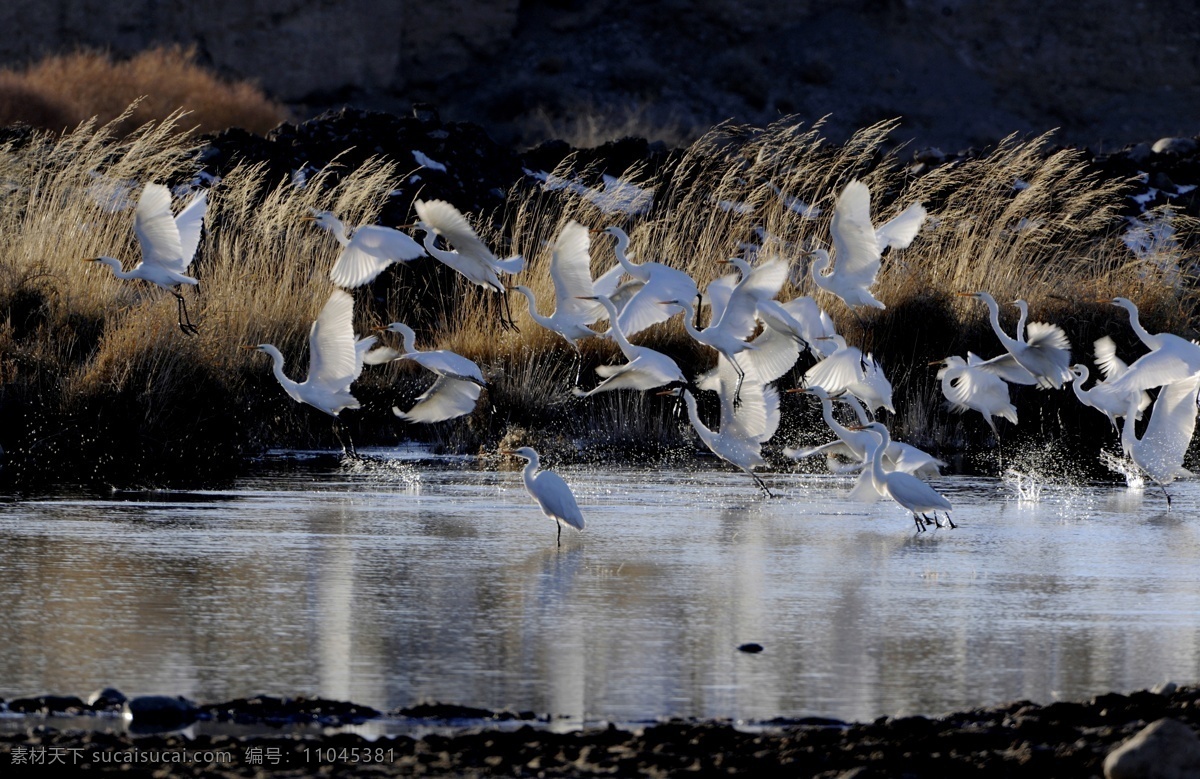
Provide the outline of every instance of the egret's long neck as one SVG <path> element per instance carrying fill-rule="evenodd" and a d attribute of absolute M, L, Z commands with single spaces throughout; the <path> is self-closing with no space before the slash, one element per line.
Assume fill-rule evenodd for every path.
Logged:
<path fill-rule="evenodd" d="M 1150 333 L 1142 326 L 1138 309 L 1132 306 L 1128 308 L 1131 327 L 1142 342 L 1152 349 L 1156 349 L 1160 346 L 1159 341 L 1156 336 Z"/>
<path fill-rule="evenodd" d="M 109 257 L 97 257 L 96 261 L 111 268 L 115 277 L 125 280 L 133 278 L 131 274 L 123 270 L 121 262 L 115 258 Z"/>
<path fill-rule="evenodd" d="M 426 229 L 422 241 L 424 247 L 429 254 L 435 258 L 448 263 L 453 263 L 457 258 L 457 252 L 449 252 L 436 247 L 435 243 L 436 235 L 432 229 Z"/>
<path fill-rule="evenodd" d="M 850 432 L 842 425 L 837 421 L 833 414 L 832 400 L 827 396 L 820 398 L 822 405 L 822 412 L 823 418 L 826 423 L 835 434 L 842 438 L 844 433 Z"/>
<path fill-rule="evenodd" d="M 284 358 L 280 351 L 273 345 L 267 344 L 260 348 L 271 357 L 273 363 L 272 368 L 274 376 L 289 394 L 292 394 L 297 383 L 285 375 L 284 370 Z"/>
<path fill-rule="evenodd" d="M 883 466 L 883 455 L 890 441 L 890 437 L 885 431 L 872 452 L 872 460 L 871 464 L 872 472 L 872 477 L 875 482 L 877 487 L 882 486 L 886 481 L 886 473 Z"/>
<path fill-rule="evenodd" d="M 621 330 L 618 323 L 619 314 L 614 303 L 607 296 L 598 296 L 597 299 L 609 314 L 609 331 L 617 342 L 622 352 L 628 355 L 633 347 Z"/>
<path fill-rule="evenodd" d="M 1016 329 L 1016 339 L 1022 343 L 1026 343 L 1025 328 L 1028 319 L 1029 311 L 1027 303 L 1020 299 L 1017 303 L 1020 313 Z"/>
<path fill-rule="evenodd" d="M 847 393 L 842 396 L 842 400 L 851 406 L 860 425 L 865 425 L 871 423 L 871 417 L 868 413 L 865 407 L 859 399 L 850 393 Z"/>
<path fill-rule="evenodd" d="M 1010 337 L 1002 330 L 999 319 L 999 307 L 996 301 L 990 296 L 985 296 L 982 299 L 988 307 L 990 323 L 995 333 L 1004 344 L 1016 343 L 1016 341 Z"/>
<path fill-rule="evenodd" d="M 523 470 L 523 480 L 528 490 L 532 492 L 534 477 L 540 467 L 540 461 L 538 456 L 534 453 L 529 459 Z"/>
<path fill-rule="evenodd" d="M 340 220 L 334 219 L 331 223 L 329 228 L 339 243 L 343 246 L 348 246 L 350 242 L 344 223 Z"/>
<path fill-rule="evenodd" d="M 524 295 L 527 300 L 529 315 L 536 323 L 545 328 L 550 329 L 554 329 L 552 319 L 538 313 L 536 306 L 536 299 L 532 289 L 519 285 L 511 288 Z"/>
<path fill-rule="evenodd" d="M 706 443 L 715 435 L 701 420 L 698 412 L 697 403 L 692 393 L 685 389 L 683 392 L 684 399 L 686 403 L 690 422 L 696 431 Z"/>
<path fill-rule="evenodd" d="M 698 340 L 702 340 L 702 331 L 698 330 L 693 323 L 696 315 L 695 310 L 689 301 L 679 301 L 677 305 L 682 308 L 685 314 L 683 321 L 684 326 L 689 335 L 694 339 Z"/>
<path fill-rule="evenodd" d="M 626 272 L 640 278 L 642 274 L 639 273 L 640 264 L 634 262 L 626 255 L 630 244 L 630 239 L 628 235 L 622 231 L 615 233 L 616 243 L 614 252 L 617 259 Z"/>
<path fill-rule="evenodd" d="M 1080 401 L 1086 403 L 1085 398 L 1085 393 L 1082 388 L 1083 384 L 1087 382 L 1089 378 L 1090 372 L 1086 365 L 1080 364 L 1076 366 L 1080 374 L 1071 383 L 1075 395 Z"/>
<path fill-rule="evenodd" d="M 411 354 L 417 352 L 417 349 L 415 333 L 411 328 L 406 326 L 400 332 L 402 337 L 403 349 L 405 354 Z"/>
<path fill-rule="evenodd" d="M 815 283 L 823 289 L 829 290 L 829 283 L 828 278 L 824 275 L 824 271 L 830 267 L 831 259 L 828 253 L 824 249 L 815 251 L 816 259 L 811 266 L 811 274 Z"/>

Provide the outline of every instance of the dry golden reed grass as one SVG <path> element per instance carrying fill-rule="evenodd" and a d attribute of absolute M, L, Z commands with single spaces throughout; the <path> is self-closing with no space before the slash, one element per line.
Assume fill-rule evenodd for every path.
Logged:
<path fill-rule="evenodd" d="M 497 253 L 524 253 L 528 268 L 512 281 L 532 287 L 549 314 L 553 289 L 547 270 L 553 239 L 571 218 L 597 230 L 614 222 L 629 230 L 636 259 L 663 261 L 690 272 L 702 286 L 724 271 L 718 261 L 744 252 L 747 242 L 788 260 L 795 272 L 782 297 L 813 293 L 850 339 L 881 356 L 897 388 L 897 432 L 916 442 L 954 439 L 923 361 L 971 349 L 971 334 L 992 338 L 977 303 L 955 297 L 957 291 L 986 289 L 1002 301 L 1023 296 L 1039 318 L 1067 322 L 1073 339 L 1093 332 L 1098 317 L 1118 318 L 1094 300 L 1124 295 L 1145 307 L 1148 323 L 1179 331 L 1194 304 L 1191 281 L 1162 269 L 1181 269 L 1180 257 L 1137 259 L 1121 241 L 1112 216 L 1122 185 L 1088 179 L 1077 153 L 1044 153 L 1045 139 L 1007 140 L 984 157 L 909 177 L 896 159 L 882 152 L 890 123 L 864 129 L 846 144 L 830 146 L 814 127 L 784 121 L 761 130 L 721 125 L 681 152 L 679 165 L 660 174 L 628 170 L 625 179 L 655 191 L 654 206 L 643 216 L 606 215 L 578 192 L 514 187 L 505 214 L 471 216 Z M 392 165 L 374 161 L 335 180 L 321 172 L 301 188 L 288 181 L 268 181 L 261 167 L 237 167 L 211 186 L 205 235 L 192 270 L 201 287 L 184 291 L 201 334 L 187 338 L 176 327 L 173 299 L 159 290 L 115 279 L 108 269 L 81 261 L 102 254 L 136 262 L 131 210 L 111 210 L 116 194 L 134 200 L 145 181 L 184 183 L 196 174 L 196 138 L 179 113 L 126 134 L 128 111 L 108 122 L 0 148 L 0 350 L 0 403 L 33 403 L 79 427 L 83 408 L 109 402 L 145 437 L 175 438 L 230 427 L 255 446 L 329 441 L 325 418 L 297 408 L 274 383 L 267 357 L 238 347 L 271 341 L 286 355 L 289 375 L 304 377 L 309 326 L 333 289 L 326 274 L 339 248 L 334 238 L 301 219 L 312 209 L 331 209 L 351 225 L 373 222 L 399 177 Z M 459 304 L 448 311 L 425 304 L 436 262 L 421 259 L 400 270 L 405 283 L 389 293 L 386 310 L 359 305 L 357 332 L 398 319 L 417 327 L 421 349 L 449 348 L 481 362 L 492 384 L 476 414 L 428 433 L 389 422 L 391 405 L 403 406 L 432 379 L 401 363 L 367 371 L 358 387 L 376 436 L 430 435 L 459 447 L 492 446 L 512 428 L 618 447 L 683 441 L 670 403 L 652 394 L 607 393 L 582 403 L 570 398 L 574 351 L 528 318 L 522 298 L 512 295 L 519 333 L 498 330 L 499 298 L 456 277 L 451 292 Z M 889 310 L 856 315 L 812 285 L 804 249 L 828 244 L 831 207 L 845 183 L 855 177 L 870 183 L 877 223 L 919 199 L 931 209 L 931 224 L 908 249 L 888 255 L 876 294 Z M 687 337 L 677 318 L 634 339 L 668 352 L 692 375 L 714 360 Z M 583 343 L 587 386 L 592 366 L 620 358 L 612 343 Z M 612 238 L 598 235 L 591 244 L 594 274 L 613 265 Z M 814 219 L 791 210 L 779 192 L 821 209 Z M 1186 245 L 1194 236 L 1194 226 L 1180 219 L 1175 226 Z M 556 174 L 578 176 L 569 159 Z M 1075 341 L 1080 358 L 1091 341 Z"/>
<path fill-rule="evenodd" d="M 86 50 L 46 57 L 22 69 L 0 71 L 0 126 L 20 122 L 61 133 L 95 117 L 100 124 L 109 124 L 119 117 L 123 118 L 110 129 L 117 134 L 125 134 L 150 121 L 163 120 L 181 110 L 189 112 L 187 120 L 203 132 L 216 132 L 236 126 L 261 135 L 289 118 L 287 110 L 251 82 L 225 80 L 197 62 L 196 49 L 174 45 L 149 49 L 126 59 L 115 59 L 106 52 Z"/>

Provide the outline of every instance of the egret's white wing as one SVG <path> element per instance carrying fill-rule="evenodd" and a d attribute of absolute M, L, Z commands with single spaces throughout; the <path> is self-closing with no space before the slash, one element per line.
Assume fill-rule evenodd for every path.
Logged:
<path fill-rule="evenodd" d="M 1043 322 L 1031 322 L 1026 329 L 1026 342 L 1029 347 L 1034 348 L 1061 351 L 1066 353 L 1064 369 L 1070 364 L 1069 354 L 1071 346 L 1065 333 L 1060 326 Z"/>
<path fill-rule="evenodd" d="M 438 374 L 452 378 L 483 383 L 482 372 L 476 363 L 458 354 L 448 350 L 435 350 L 424 352 L 415 352 L 403 355 L 402 358 L 411 359 L 426 368 Z"/>
<path fill-rule="evenodd" d="M 335 289 L 310 330 L 310 349 L 308 383 L 343 389 L 347 388 L 357 376 L 356 369 L 357 357 L 355 336 L 353 330 L 353 300 L 349 293 Z"/>
<path fill-rule="evenodd" d="M 723 316 L 733 291 L 739 280 L 738 274 L 727 274 L 711 281 L 705 289 L 704 299 L 710 306 L 710 322 L 717 322 Z"/>
<path fill-rule="evenodd" d="M 439 376 L 432 386 L 418 398 L 414 406 L 405 412 L 393 406 L 393 413 L 402 420 L 417 423 L 429 423 L 442 421 L 458 417 L 473 411 L 481 391 L 481 387 L 473 382 Z"/>
<path fill-rule="evenodd" d="M 199 245 L 207 206 L 207 191 L 201 191 L 192 198 L 189 202 L 174 218 L 181 246 L 180 260 L 182 264 L 181 274 L 193 260 Z"/>
<path fill-rule="evenodd" d="M 862 380 L 864 374 L 861 366 L 863 359 L 861 351 L 854 347 L 841 349 L 812 366 L 804 375 L 804 386 L 808 387 L 819 386 L 832 396 L 844 391 L 850 386 Z"/>
<path fill-rule="evenodd" d="M 660 304 L 664 301 L 682 300 L 694 303 L 697 292 L 695 283 L 683 272 L 662 272 L 656 269 L 640 290 L 635 293 L 621 311 L 618 322 L 622 333 L 629 337 L 655 324 L 665 321 L 675 314 L 679 310 Z"/>
<path fill-rule="evenodd" d="M 588 229 L 573 219 L 563 227 L 555 243 L 552 253 L 550 271 L 556 294 L 556 315 L 564 311 L 585 324 L 591 324 L 605 316 L 604 309 L 599 302 L 579 299 L 583 297 L 593 297 L 596 293 L 593 287 L 590 268 L 590 237 Z"/>
<path fill-rule="evenodd" d="M 1094 342 L 1095 363 L 1100 369 L 1105 379 L 1112 379 L 1121 376 L 1127 370 L 1128 365 L 1116 355 L 1116 345 L 1112 338 L 1103 336 Z"/>
<path fill-rule="evenodd" d="M 401 357 L 403 353 L 396 349 L 386 346 L 382 346 L 366 353 L 363 359 L 364 364 L 371 365 L 383 364 L 397 359 Z"/>
<path fill-rule="evenodd" d="M 532 479 L 535 498 L 545 513 L 556 518 L 577 529 L 584 530 L 584 519 L 571 489 L 559 475 L 551 471 L 542 470 L 536 473 Z"/>
<path fill-rule="evenodd" d="M 968 363 L 972 365 L 997 376 L 1010 384 L 1031 385 L 1037 384 L 1037 379 L 1029 371 L 1019 364 L 1011 354 L 1006 353 L 985 361 L 981 361 L 974 355 L 968 352 L 969 358 Z"/>
<path fill-rule="evenodd" d="M 890 247 L 894 249 L 903 249 L 908 247 L 919 232 L 927 216 L 927 212 L 921 203 L 917 202 L 910 205 L 901 213 L 876 229 L 875 233 L 877 244 L 880 250 L 886 247 Z"/>
<path fill-rule="evenodd" d="M 465 217 L 460 211 L 448 202 L 440 200 L 424 201 L 418 200 L 413 204 L 420 219 L 441 235 L 461 254 L 493 264 L 497 262 L 497 258 L 478 236 Z"/>
<path fill-rule="evenodd" d="M 754 348 L 741 351 L 733 357 L 748 377 L 755 376 L 758 381 L 769 383 L 778 380 L 794 366 L 800 356 L 800 347 L 796 340 L 787 333 L 768 328 L 752 341 Z"/>
<path fill-rule="evenodd" d="M 626 286 L 620 284 L 620 280 L 624 273 L 624 268 L 619 263 L 612 267 L 593 282 L 594 295 L 610 298 L 617 306 L 618 310 L 622 308 L 627 299 L 618 301 L 617 297 L 619 288 Z M 630 295 L 641 287 L 641 281 L 636 281 L 637 287 L 628 294 Z"/>
<path fill-rule="evenodd" d="M 1134 444 L 1135 461 L 1157 481 L 1164 483 L 1171 481 L 1178 475 L 1195 428 L 1197 412 L 1197 396 L 1200 389 L 1200 378 L 1192 377 L 1186 380 L 1172 383 L 1164 386 L 1155 402 L 1143 437 Z M 1133 413 L 1125 417 L 1125 425 L 1133 424 Z"/>
<path fill-rule="evenodd" d="M 145 185 L 135 212 L 134 230 L 142 250 L 143 260 L 174 272 L 182 273 L 187 269 L 182 257 L 183 251 L 179 233 L 171 209 L 171 192 L 163 185 L 150 183 Z"/>
<path fill-rule="evenodd" d="M 841 281 L 868 289 L 873 284 L 881 263 L 881 257 L 874 229 L 870 220 L 870 197 L 868 187 L 860 181 L 855 180 L 848 183 L 838 199 L 831 225 L 831 231 L 835 255 L 835 273 Z"/>
<path fill-rule="evenodd" d="M 1131 364 L 1123 375 L 1106 383 L 1115 391 L 1122 394 L 1139 391 L 1187 380 L 1200 373 L 1200 348 L 1194 351 L 1171 348 L 1162 348 L 1146 354 Z"/>
<path fill-rule="evenodd" d="M 753 268 L 747 277 L 739 282 L 734 288 L 719 320 L 719 325 L 725 332 L 744 340 L 753 335 L 757 327 L 757 304 L 760 299 L 769 300 L 777 294 L 787 277 L 787 265 L 781 261 L 776 259 L 761 264 Z"/>
<path fill-rule="evenodd" d="M 379 225 L 364 225 L 355 230 L 349 242 L 343 249 L 330 272 L 330 279 L 340 287 L 351 288 L 368 283 L 374 279 L 392 263 L 412 260 L 425 254 L 424 247 L 403 232 Z"/>

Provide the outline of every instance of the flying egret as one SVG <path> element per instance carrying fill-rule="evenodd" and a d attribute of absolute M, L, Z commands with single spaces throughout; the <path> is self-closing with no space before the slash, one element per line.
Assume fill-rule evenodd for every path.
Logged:
<path fill-rule="evenodd" d="M 1042 322 L 1029 323 L 1019 338 L 1010 337 L 1002 329 L 999 322 L 999 305 L 989 293 L 980 291 L 972 293 L 960 291 L 959 296 L 971 297 L 983 301 L 988 308 L 991 327 L 1006 350 L 1020 365 L 1034 377 L 1039 388 L 1061 388 L 1063 384 L 1074 380 L 1074 375 L 1070 370 L 1070 344 L 1065 333 L 1059 326 Z"/>
<path fill-rule="evenodd" d="M 783 451 L 784 455 L 796 461 L 820 454 L 825 455 L 832 471 L 841 472 L 860 470 L 868 466 L 874 438 L 870 432 L 861 428 L 872 422 L 864 406 L 851 394 L 841 394 L 835 397 L 850 406 L 858 423 L 853 426 L 842 425 L 834 416 L 832 402 L 834 398 L 819 386 L 810 387 L 790 389 L 788 393 L 805 393 L 813 395 L 821 401 L 823 419 L 832 432 L 837 436 L 836 440 L 820 446 L 800 449 L 786 447 Z M 898 470 L 926 478 L 940 475 L 945 462 L 914 446 L 899 441 L 890 441 L 883 454 L 887 470 Z M 847 468 L 835 467 L 830 461 L 835 456 L 852 462 Z"/>
<path fill-rule="evenodd" d="M 549 470 L 540 470 L 540 460 L 537 451 L 527 446 L 512 450 L 501 450 L 502 454 L 515 455 L 528 461 L 523 472 L 523 478 L 526 489 L 539 505 L 543 513 L 548 517 L 555 520 L 557 528 L 557 544 L 561 547 L 561 533 L 563 525 L 567 525 L 581 532 L 584 528 L 585 521 L 574 495 L 570 488 L 558 474 Z"/>
<path fill-rule="evenodd" d="M 668 319 L 674 314 L 658 304 L 663 301 L 683 299 L 694 300 L 699 295 L 696 283 L 686 272 L 658 262 L 634 263 L 628 255 L 630 239 L 626 232 L 617 226 L 609 226 L 602 231 L 616 238 L 614 252 L 619 264 L 625 272 L 641 284 L 621 309 L 619 323 L 621 332 L 628 338 L 653 325 Z"/>
<path fill-rule="evenodd" d="M 1018 421 L 1017 411 L 1011 402 L 1008 385 L 1001 374 L 991 369 L 991 361 L 985 361 L 969 351 L 966 360 L 956 355 L 929 364 L 940 366 L 936 376 L 940 382 L 942 391 L 952 412 L 960 414 L 972 410 L 979 412 L 992 431 L 998 443 L 1001 439 L 993 417 L 1001 417 L 1016 425 Z M 1001 357 L 1008 358 L 1007 353 Z"/>
<path fill-rule="evenodd" d="M 337 418 L 342 409 L 359 409 L 360 404 L 350 391 L 351 386 L 361 373 L 366 351 L 377 341 L 373 335 L 358 340 L 353 330 L 353 298 L 343 290 L 334 290 L 310 330 L 309 343 L 309 368 L 307 378 L 301 383 L 287 377 L 283 371 L 284 359 L 278 348 L 271 344 L 261 344 L 242 348 L 264 352 L 272 358 L 274 375 L 287 394 L 298 402 L 307 404 L 333 417 L 335 436 L 343 440 Z M 348 445 L 343 441 L 343 450 L 353 453 L 353 444 Z"/>
<path fill-rule="evenodd" d="M 879 406 L 895 414 L 892 400 L 893 388 L 880 366 L 871 354 L 864 355 L 857 347 L 849 346 L 840 334 L 818 338 L 836 344 L 836 350 L 808 369 L 803 378 L 803 387 L 819 386 L 832 396 L 848 392 L 861 400 L 873 414 Z"/>
<path fill-rule="evenodd" d="M 838 296 L 850 307 L 866 306 L 882 309 L 886 306 L 870 293 L 881 265 L 882 253 L 885 248 L 906 248 L 918 232 L 926 216 L 926 210 L 917 202 L 877 230 L 872 223 L 870 209 L 870 193 L 866 184 L 855 179 L 846 185 L 836 202 L 830 230 L 837 263 L 831 272 L 825 274 L 834 260 L 825 249 L 817 249 L 811 253 L 816 258 L 811 267 L 812 280 L 820 287 Z"/>
<path fill-rule="evenodd" d="M 1181 465 L 1192 438 L 1196 423 L 1198 394 L 1200 390 L 1200 376 L 1193 377 L 1163 386 L 1153 404 L 1150 419 L 1140 440 L 1136 435 L 1135 424 L 1139 400 L 1136 394 L 1130 395 L 1122 426 L 1121 439 L 1124 452 L 1153 480 L 1161 486 L 1170 509 L 1171 498 L 1165 487 L 1177 478 L 1192 475 Z"/>
<path fill-rule="evenodd" d="M 142 252 L 142 259 L 131 271 L 125 272 L 119 259 L 103 256 L 87 259 L 110 267 L 117 279 L 142 279 L 170 292 L 177 300 L 179 328 L 186 334 L 198 334 L 198 328 L 190 321 L 183 296 L 179 290 L 180 285 L 199 285 L 198 280 L 186 275 L 198 247 L 207 205 L 207 192 L 202 192 L 192 198 L 176 216 L 171 213 L 171 191 L 161 184 L 147 183 L 140 194 L 134 217 L 134 230 Z"/>
<path fill-rule="evenodd" d="M 449 350 L 419 351 L 416 346 L 416 336 L 412 328 L 401 322 L 394 322 L 379 330 L 401 334 L 403 342 L 403 352 L 387 347 L 381 347 L 367 353 L 364 359 L 365 364 L 380 364 L 396 360 L 406 360 L 414 362 L 439 376 L 433 385 L 417 399 L 416 404 L 406 412 L 396 407 L 392 408 L 393 413 L 402 420 L 417 423 L 429 423 L 443 421 L 464 415 L 474 410 L 482 388 L 487 386 L 480 369 L 476 363 Z"/>
<path fill-rule="evenodd" d="M 398 230 L 380 225 L 362 225 L 348 233 L 346 225 L 331 212 L 314 209 L 311 214 L 303 218 L 332 233 L 343 248 L 329 274 L 334 284 L 344 288 L 353 288 L 369 283 L 391 264 L 410 261 L 426 254 L 425 249 L 410 236 Z"/>
<path fill-rule="evenodd" d="M 1106 335 L 1094 341 L 1095 360 L 1106 380 L 1099 381 L 1090 389 L 1084 390 L 1082 385 L 1088 381 L 1090 374 L 1089 368 L 1083 364 L 1074 364 L 1071 369 L 1076 378 L 1072 385 L 1077 399 L 1083 404 L 1094 408 L 1107 416 L 1115 432 L 1119 432 L 1117 418 L 1122 417 L 1127 413 L 1130 394 L 1138 398 L 1136 419 L 1142 419 L 1142 412 L 1152 403 L 1148 393 L 1144 391 L 1115 392 L 1111 383 L 1127 371 L 1128 367 L 1116 354 L 1116 343 Z"/>
<path fill-rule="evenodd" d="M 541 326 L 562 336 L 576 352 L 577 367 L 575 385 L 579 383 L 579 372 L 582 367 L 582 358 L 577 340 L 601 334 L 587 326 L 607 317 L 607 313 L 601 304 L 593 299 L 596 293 L 590 271 L 590 237 L 588 229 L 573 219 L 565 225 L 555 242 L 550 263 L 550 274 L 555 290 L 555 311 L 548 317 L 537 312 L 537 302 L 534 292 L 526 286 L 516 285 L 512 289 L 525 296 L 528 302 L 530 317 Z"/>
<path fill-rule="evenodd" d="M 661 305 L 679 307 L 684 312 L 683 323 L 688 334 L 696 341 L 712 348 L 729 360 L 738 380 L 734 395 L 734 403 L 740 403 L 741 385 L 745 378 L 745 371 L 737 362 L 736 355 L 744 350 L 759 348 L 754 343 L 746 340 L 752 336 L 757 328 L 756 310 L 758 300 L 773 298 L 787 278 L 787 265 L 778 259 L 752 267 L 739 257 L 725 261 L 739 268 L 742 276 L 725 300 L 712 299 L 714 321 L 702 331 L 694 327 L 695 308 L 689 299 L 662 300 Z"/>
<path fill-rule="evenodd" d="M 685 388 L 676 388 L 658 394 L 682 396 L 686 404 L 690 423 L 699 437 L 714 454 L 751 476 L 768 497 L 774 497 L 766 484 L 753 468 L 767 465 L 761 454 L 761 446 L 774 434 L 779 422 L 778 393 L 768 385 L 755 384 L 755 391 L 747 391 L 741 403 L 735 407 L 732 396 L 734 374 L 730 369 L 721 382 L 721 414 L 719 431 L 715 431 L 706 426 L 700 417 L 696 400 L 691 391 Z"/>
<path fill-rule="evenodd" d="M 687 380 L 677 364 L 668 356 L 650 348 L 631 344 L 622 332 L 618 323 L 618 315 L 615 306 L 609 298 L 595 295 L 595 300 L 599 302 L 609 314 L 610 327 L 609 332 L 629 362 L 619 365 L 603 365 L 595 367 L 596 373 L 604 379 L 590 391 L 584 391 L 577 386 L 572 392 L 577 397 L 588 397 L 600 392 L 618 389 L 629 389 L 648 390 L 675 383 L 685 384 Z"/>
<path fill-rule="evenodd" d="M 832 321 L 811 297 L 803 296 L 782 303 L 776 300 L 762 298 L 757 301 L 756 316 L 766 327 L 789 336 L 815 356 L 824 357 L 836 350 L 837 346 L 828 338 L 836 334 Z"/>
<path fill-rule="evenodd" d="M 473 230 L 464 215 L 448 202 L 439 200 L 425 201 L 418 200 L 413 204 L 419 218 L 417 227 L 424 231 L 423 245 L 427 252 L 480 287 L 500 293 L 504 311 L 501 316 L 502 325 L 507 328 L 517 329 L 509 311 L 505 287 L 498 277 L 498 273 L 515 274 L 524 269 L 525 259 L 519 255 L 499 260 Z M 435 244 L 435 235 L 441 235 L 451 246 L 452 250 L 438 248 Z"/>
<path fill-rule="evenodd" d="M 936 516 L 938 511 L 944 512 L 951 528 L 957 527 L 949 516 L 952 506 L 948 500 L 927 483 L 911 474 L 900 471 L 886 471 L 883 466 L 884 453 L 891 440 L 889 431 L 882 423 L 872 422 L 863 428 L 872 432 L 879 441 L 873 446 L 871 454 L 871 478 L 878 493 L 889 497 L 912 513 L 918 531 L 924 531 L 929 520 L 925 515 L 931 513 L 935 525 L 942 527 Z"/>
<path fill-rule="evenodd" d="M 1126 298 L 1118 297 L 1113 299 L 1112 303 L 1128 311 L 1132 328 L 1145 345 L 1152 350 L 1128 366 L 1121 376 L 1108 382 L 1113 391 L 1120 394 L 1144 390 L 1190 379 L 1200 373 L 1200 344 L 1170 333 L 1151 334 L 1141 324 L 1137 306 Z"/>

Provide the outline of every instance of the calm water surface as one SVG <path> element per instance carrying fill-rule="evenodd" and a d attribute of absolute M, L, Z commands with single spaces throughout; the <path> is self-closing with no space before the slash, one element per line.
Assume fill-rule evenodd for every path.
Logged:
<path fill-rule="evenodd" d="M 205 703 L 258 694 L 325 696 L 390 709 L 429 700 L 557 714 L 584 720 L 640 721 L 666 715 L 752 719 L 817 715 L 860 721 L 885 714 L 935 713 L 1026 698 L 1042 702 L 1200 679 L 1200 485 L 1175 484 L 1170 513 L 1159 490 L 1044 485 L 1038 500 L 1021 500 L 1012 484 L 954 476 L 936 484 L 954 502 L 959 529 L 916 533 L 909 515 L 891 503 L 847 503 L 845 477 L 781 474 L 767 476 L 779 498 L 764 501 L 744 475 L 720 470 L 559 469 L 578 495 L 589 524 L 584 535 L 566 531 L 557 549 L 553 524 L 529 501 L 517 471 L 483 470 L 471 462 L 389 449 L 356 466 L 274 464 L 228 491 L 35 500 L 0 504 L 0 695 L 80 694 L 111 684 L 128 694 L 181 694 Z M 761 655 L 736 651 L 746 641 L 764 645 Z"/>

